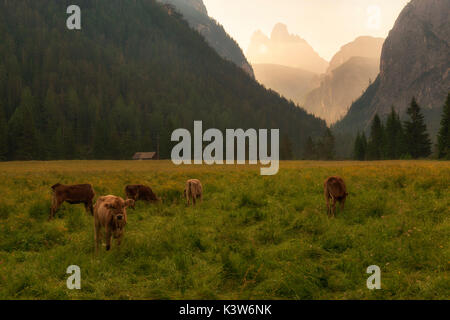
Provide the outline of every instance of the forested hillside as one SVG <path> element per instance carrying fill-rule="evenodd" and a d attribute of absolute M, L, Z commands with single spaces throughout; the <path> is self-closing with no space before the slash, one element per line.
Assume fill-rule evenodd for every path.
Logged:
<path fill-rule="evenodd" d="M 161 157 L 168 157 L 171 149 L 170 135 L 175 128 L 193 128 L 193 120 L 203 120 L 203 128 L 280 128 L 280 136 L 286 136 L 295 156 L 301 155 L 308 136 L 321 135 L 325 129 L 325 123 L 272 92 L 266 90 L 233 63 L 223 59 L 209 46 L 201 35 L 195 31 L 178 15 L 169 15 L 166 8 L 152 0 L 77 0 L 82 12 L 82 30 L 67 30 L 66 25 L 66 9 L 72 1 L 42 0 L 0 0 L 0 158 L 9 160 L 30 159 L 55 159 L 94 158 L 126 159 L 137 151 L 151 151 L 156 149 L 156 136 L 160 137 Z"/>
<path fill-rule="evenodd" d="M 158 0 L 161 2 L 175 6 L 175 10 L 181 13 L 182 15 L 194 29 L 204 36 L 209 45 L 215 49 L 222 57 L 233 62 L 238 66 L 242 68 L 252 77 L 254 77 L 254 73 L 252 67 L 248 62 L 244 54 L 236 41 L 230 37 L 222 26 L 212 18 L 208 16 L 208 12 L 202 0 Z"/>

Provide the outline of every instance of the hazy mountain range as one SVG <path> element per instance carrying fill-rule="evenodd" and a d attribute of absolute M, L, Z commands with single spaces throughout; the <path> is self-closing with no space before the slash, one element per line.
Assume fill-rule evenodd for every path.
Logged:
<path fill-rule="evenodd" d="M 303 107 L 309 112 L 324 119 L 331 125 L 345 115 L 350 106 L 376 77 L 379 71 L 379 60 L 384 39 L 366 36 L 360 37 L 345 45 L 337 52 L 329 63 L 322 59 L 306 41 L 298 36 L 289 34 L 287 27 L 282 23 L 275 25 L 270 38 L 258 31 L 252 36 L 251 43 L 247 52 L 247 56 L 254 69 L 256 79 L 267 87 L 272 89 Z"/>

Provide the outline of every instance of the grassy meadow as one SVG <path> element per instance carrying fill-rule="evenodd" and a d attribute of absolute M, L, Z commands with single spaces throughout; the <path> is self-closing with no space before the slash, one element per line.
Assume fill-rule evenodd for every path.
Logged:
<path fill-rule="evenodd" d="M 20 162 L 0 163 L 0 299 L 450 299 L 450 162 L 425 161 L 345 162 L 282 162 L 277 176 L 260 176 L 258 166 L 175 166 L 169 161 L 134 162 L 130 161 L 56 161 L 52 162 Z M 51 199 L 51 184 L 92 183 L 97 196 L 111 194 L 124 197 L 125 184 L 146 183 L 165 201 L 160 206 L 138 202 L 135 210 L 128 210 L 128 223 L 122 245 L 118 248 L 113 241 L 111 252 L 106 252 L 104 245 L 98 255 L 94 254 L 93 218 L 85 213 L 83 205 L 64 204 L 53 221 L 47 222 Z M 327 218 L 322 182 L 329 175 L 340 175 L 345 179 L 349 193 L 345 210 L 337 212 L 337 219 Z M 200 178 L 204 187 L 204 202 L 196 208 L 187 207 L 181 195 L 187 178 Z M 66 286 L 68 265 L 78 265 L 81 269 L 81 290 L 69 290 Z M 381 290 L 368 290 L 366 268 L 377 264 L 381 269 Z"/>

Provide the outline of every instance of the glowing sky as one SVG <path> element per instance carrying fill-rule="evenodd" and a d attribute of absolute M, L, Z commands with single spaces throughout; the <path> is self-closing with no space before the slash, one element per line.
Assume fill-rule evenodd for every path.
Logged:
<path fill-rule="evenodd" d="M 203 0 L 210 16 L 217 20 L 225 29 L 239 44 L 245 53 L 249 45 L 251 36 L 257 29 L 269 36 L 275 24 L 279 22 L 286 24 L 290 33 L 297 34 L 304 39 L 324 58 L 329 61 L 342 45 L 352 41 L 357 37 L 363 35 L 369 35 L 379 37 L 386 37 L 403 7 L 407 4 L 410 0 Z"/>

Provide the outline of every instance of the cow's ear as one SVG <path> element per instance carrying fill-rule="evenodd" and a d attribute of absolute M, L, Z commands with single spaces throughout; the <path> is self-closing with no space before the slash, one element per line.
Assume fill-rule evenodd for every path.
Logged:
<path fill-rule="evenodd" d="M 134 207 L 135 203 L 136 202 L 132 199 L 127 199 L 125 202 L 125 208 L 132 207 Z"/>

